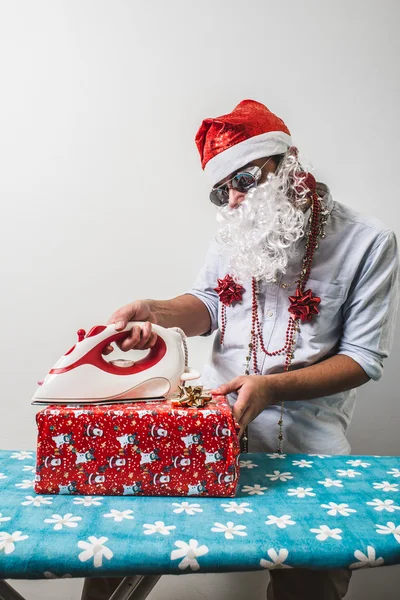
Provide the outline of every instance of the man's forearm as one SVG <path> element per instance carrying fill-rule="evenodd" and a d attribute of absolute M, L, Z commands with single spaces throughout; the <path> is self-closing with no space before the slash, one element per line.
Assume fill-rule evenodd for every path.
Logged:
<path fill-rule="evenodd" d="M 164 327 L 180 327 L 188 337 L 200 335 L 209 331 L 211 325 L 211 321 L 209 313 L 204 303 L 195 296 L 191 294 L 185 294 L 169 300 L 147 300 L 156 318 L 158 324 Z"/>
<path fill-rule="evenodd" d="M 272 393 L 273 403 L 279 403 L 283 401 L 295 401 L 313 399 L 331 395 L 361 386 L 370 379 L 357 362 L 345 355 L 336 355 L 317 364 L 300 369 L 280 374 L 265 375 Z"/>

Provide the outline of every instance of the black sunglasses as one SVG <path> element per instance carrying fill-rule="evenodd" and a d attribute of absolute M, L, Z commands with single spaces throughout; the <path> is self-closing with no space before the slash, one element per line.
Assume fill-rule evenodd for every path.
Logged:
<path fill-rule="evenodd" d="M 262 168 L 269 162 L 270 158 L 261 167 L 255 166 L 251 166 L 244 169 L 244 170 L 237 173 L 229 180 L 220 186 L 213 188 L 210 193 L 210 199 L 213 204 L 220 207 L 229 203 L 229 189 L 231 188 L 245 194 L 253 187 L 257 186 L 262 174 Z"/>

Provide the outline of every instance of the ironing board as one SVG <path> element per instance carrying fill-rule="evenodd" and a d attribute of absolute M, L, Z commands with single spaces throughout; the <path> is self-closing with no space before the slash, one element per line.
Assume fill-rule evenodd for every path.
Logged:
<path fill-rule="evenodd" d="M 113 596 L 112 600 L 145 599 L 162 574 L 175 574 L 244 571 L 291 567 L 321 569 L 386 566 L 400 563 L 400 458 L 368 456 L 287 455 L 254 453 L 241 455 L 241 475 L 236 498 L 178 497 L 126 497 L 36 496 L 33 490 L 35 454 L 27 451 L 0 451 L 0 600 L 24 600 L 4 579 L 41 579 L 57 577 L 84 577 L 117 576 L 126 577 Z"/>

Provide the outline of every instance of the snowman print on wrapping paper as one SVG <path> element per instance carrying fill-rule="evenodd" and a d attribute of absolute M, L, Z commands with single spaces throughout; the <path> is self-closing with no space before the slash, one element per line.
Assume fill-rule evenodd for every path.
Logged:
<path fill-rule="evenodd" d="M 43 412 L 44 415 L 52 417 L 53 416 L 57 416 L 60 414 L 60 410 L 58 409 L 45 409 Z"/>
<path fill-rule="evenodd" d="M 141 419 L 146 415 L 150 415 L 155 416 L 157 415 L 157 411 L 153 410 L 143 409 L 145 410 L 138 410 L 136 414 L 137 414 L 138 418 Z"/>
<path fill-rule="evenodd" d="M 93 411 L 86 409 L 77 409 L 79 410 L 75 410 L 71 413 L 73 414 L 75 418 L 77 418 L 82 415 L 92 415 L 94 414 Z"/>
<path fill-rule="evenodd" d="M 76 458 L 76 462 L 75 463 L 76 465 L 81 464 L 85 464 L 91 461 L 96 460 L 94 453 L 94 449 L 92 448 L 85 452 L 78 452 L 74 449 L 71 451 L 75 454 Z"/>
<path fill-rule="evenodd" d="M 181 439 L 184 443 L 186 448 L 190 448 L 192 444 L 193 445 L 202 443 L 202 439 L 201 434 L 198 433 L 194 434 L 189 434 L 185 436 L 182 436 Z M 180 427 L 178 429 L 182 430 L 184 428 Z"/>
<path fill-rule="evenodd" d="M 120 444 L 121 448 L 124 448 L 129 445 L 137 445 L 137 434 L 135 433 L 133 434 L 124 434 L 121 436 L 117 436 L 117 438 L 116 438 Z"/>
<path fill-rule="evenodd" d="M 52 439 L 55 443 L 57 447 L 58 448 L 62 447 L 65 444 L 72 444 L 73 442 L 72 433 L 63 433 L 56 436 L 53 436 Z"/>
<path fill-rule="evenodd" d="M 159 448 L 156 448 L 148 453 L 140 452 L 141 459 L 140 462 L 140 465 L 149 464 L 160 459 L 158 455 L 159 451 Z"/>
<path fill-rule="evenodd" d="M 134 495 L 140 493 L 142 489 L 142 482 L 140 481 L 134 483 L 130 485 L 123 485 L 123 495 Z"/>
<path fill-rule="evenodd" d="M 211 415 L 218 415 L 220 414 L 219 411 L 213 411 L 208 409 L 204 409 L 199 411 L 199 415 L 205 418 L 206 418 Z"/>
<path fill-rule="evenodd" d="M 205 465 L 212 463 L 215 463 L 221 461 L 225 459 L 223 449 L 220 449 L 214 452 L 210 452 L 204 451 L 206 456 L 205 463 Z"/>
<path fill-rule="evenodd" d="M 72 494 L 76 492 L 77 490 L 75 481 L 73 481 L 69 483 L 64 485 L 60 484 L 58 486 L 59 490 L 59 494 Z"/>
<path fill-rule="evenodd" d="M 188 484 L 188 489 L 187 494 L 188 496 L 199 495 L 199 494 L 207 492 L 206 483 L 206 481 L 202 481 L 195 484 Z"/>

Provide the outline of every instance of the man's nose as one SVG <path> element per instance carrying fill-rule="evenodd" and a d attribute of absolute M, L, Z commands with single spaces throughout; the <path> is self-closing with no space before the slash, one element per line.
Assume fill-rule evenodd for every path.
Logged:
<path fill-rule="evenodd" d="M 237 190 L 230 188 L 229 191 L 229 207 L 232 208 L 236 208 L 244 199 L 246 194 Z"/>

